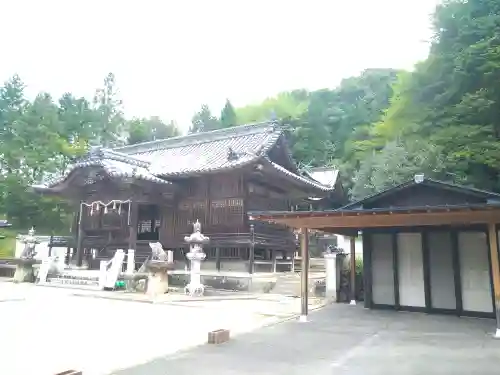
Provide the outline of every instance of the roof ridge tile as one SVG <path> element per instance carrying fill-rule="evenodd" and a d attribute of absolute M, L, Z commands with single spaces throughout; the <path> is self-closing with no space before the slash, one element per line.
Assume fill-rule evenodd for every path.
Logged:
<path fill-rule="evenodd" d="M 273 132 L 281 134 L 282 130 L 275 122 L 269 121 L 242 125 L 205 132 L 195 133 L 163 139 L 114 148 L 113 151 L 129 155 L 165 149 L 196 145 L 215 141 L 241 137 L 254 134 L 258 134 L 266 132 L 273 133 Z"/>

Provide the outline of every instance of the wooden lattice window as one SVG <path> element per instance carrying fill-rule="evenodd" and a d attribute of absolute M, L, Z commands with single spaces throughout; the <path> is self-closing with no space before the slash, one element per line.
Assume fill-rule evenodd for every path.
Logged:
<path fill-rule="evenodd" d="M 138 233 L 153 232 L 152 224 L 151 220 L 144 220 L 138 223 Z"/>
<path fill-rule="evenodd" d="M 189 228 L 189 225 L 198 220 L 203 224 L 205 224 L 206 208 L 206 201 L 185 201 L 180 203 L 179 202 L 178 211 L 178 224 L 177 224 L 179 228 Z"/>
<path fill-rule="evenodd" d="M 240 249 L 238 248 L 222 248 L 221 251 L 221 258 L 226 259 L 239 259 L 240 257 Z"/>
<path fill-rule="evenodd" d="M 242 219 L 243 215 L 243 199 L 239 198 L 227 198 L 229 199 L 214 200 L 211 204 L 211 225 L 220 225 L 233 223 Z"/>

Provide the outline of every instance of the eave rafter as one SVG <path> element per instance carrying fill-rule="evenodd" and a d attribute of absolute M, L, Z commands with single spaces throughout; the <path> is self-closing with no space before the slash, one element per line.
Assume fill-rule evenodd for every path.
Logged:
<path fill-rule="evenodd" d="M 385 227 L 422 226 L 459 225 L 482 224 L 496 222 L 500 222 L 500 208 L 496 207 L 494 208 L 486 208 L 478 210 L 473 209 L 449 210 L 406 211 L 372 212 L 333 212 L 303 213 L 280 215 L 255 215 L 253 219 L 267 221 L 286 225 L 293 228 L 324 229 L 328 231 L 333 231 L 343 229 L 355 229 Z"/>

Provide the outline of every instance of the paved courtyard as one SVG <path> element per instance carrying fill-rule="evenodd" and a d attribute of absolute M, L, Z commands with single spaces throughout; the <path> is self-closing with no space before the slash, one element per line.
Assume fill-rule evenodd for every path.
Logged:
<path fill-rule="evenodd" d="M 311 314 L 310 322 L 304 323 L 293 321 L 267 327 L 238 337 L 224 344 L 216 346 L 207 345 L 156 360 L 144 365 L 117 372 L 112 375 L 215 374 L 219 375 L 246 374 L 292 375 L 297 374 L 332 375 L 385 375 L 389 374 L 408 375 L 424 375 L 498 374 L 500 366 L 500 340 L 492 339 L 495 321 L 388 311 L 368 311 L 359 306 L 332 305 Z"/>
<path fill-rule="evenodd" d="M 232 336 L 253 330 L 292 314 L 294 310 L 298 311 L 298 300 L 253 300 L 169 302 L 153 304 L 140 302 L 104 299 L 101 292 L 79 292 L 75 290 L 0 282 L 0 307 L 2 346 L 0 353 L 0 374 L 11 375 L 50 375 L 69 369 L 83 370 L 84 375 L 95 375 L 108 374 L 123 368 L 131 367 L 191 347 L 206 343 L 208 331 L 221 328 L 231 329 Z M 107 292 L 107 296 L 120 294 Z"/>

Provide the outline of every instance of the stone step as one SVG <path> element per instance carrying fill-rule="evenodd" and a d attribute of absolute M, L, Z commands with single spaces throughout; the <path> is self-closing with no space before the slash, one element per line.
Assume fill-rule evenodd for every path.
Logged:
<path fill-rule="evenodd" d="M 61 277 L 48 277 L 45 284 L 49 285 L 65 287 L 85 287 L 85 288 L 89 287 L 93 288 L 100 289 L 99 284 L 99 280 L 95 280 L 86 278 L 77 278 Z"/>
<path fill-rule="evenodd" d="M 300 296 L 301 292 L 301 276 L 298 274 L 289 274 L 287 275 L 283 275 L 278 277 L 275 287 L 269 292 L 285 296 L 296 297 Z M 313 292 L 317 283 L 324 279 L 321 274 L 316 274 L 309 278 L 308 283 L 308 288 L 311 294 Z"/>
<path fill-rule="evenodd" d="M 95 275 L 75 275 L 67 273 L 63 273 L 53 277 L 55 278 L 67 280 L 83 280 L 99 282 L 99 277 Z"/>

